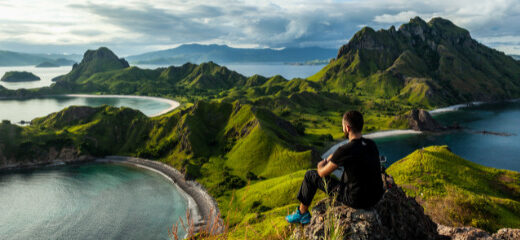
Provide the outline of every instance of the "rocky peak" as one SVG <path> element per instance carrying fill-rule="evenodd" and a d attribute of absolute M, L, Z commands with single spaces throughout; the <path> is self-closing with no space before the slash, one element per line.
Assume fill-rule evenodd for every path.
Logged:
<path fill-rule="evenodd" d="M 369 27 L 364 27 L 359 31 L 358 31 L 346 45 L 344 45 L 339 49 L 337 57 L 338 59 L 353 50 L 359 49 L 378 50 L 382 50 L 386 47 L 383 41 L 382 42 L 382 37 L 378 37 L 382 34 L 385 34 L 389 32 L 384 30 L 378 31 L 377 32 L 373 29 Z"/>
<path fill-rule="evenodd" d="M 418 37 L 423 41 L 427 40 L 426 39 L 426 33 L 429 33 L 430 29 L 428 25 L 424 20 L 419 17 L 414 17 L 416 18 L 411 19 L 409 23 L 401 25 L 399 29 L 399 33 L 400 32 L 406 36 L 409 37 L 417 36 Z"/>
<path fill-rule="evenodd" d="M 96 50 L 88 50 L 86 51 L 82 60 L 79 64 L 74 64 L 72 70 L 68 74 L 54 78 L 53 81 L 75 81 L 81 78 L 87 78 L 96 73 L 114 70 L 121 69 L 129 67 L 128 63 L 125 59 L 117 57 L 112 51 L 105 47 L 101 47 Z"/>
<path fill-rule="evenodd" d="M 101 47 L 96 50 L 87 50 L 84 54 L 83 58 L 79 66 L 86 64 L 87 64 L 94 61 L 101 60 L 109 61 L 116 65 L 120 65 L 120 68 L 124 68 L 129 67 L 129 65 L 127 61 L 123 58 L 119 58 L 109 49 L 105 47 Z"/>

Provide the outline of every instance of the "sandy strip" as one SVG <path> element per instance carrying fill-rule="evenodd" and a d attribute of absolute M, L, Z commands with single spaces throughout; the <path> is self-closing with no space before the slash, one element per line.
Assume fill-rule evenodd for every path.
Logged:
<path fill-rule="evenodd" d="M 393 130 L 379 131 L 363 135 L 366 138 L 374 139 L 377 138 L 393 136 L 399 135 L 418 134 L 422 133 L 422 131 L 418 131 L 410 129 L 405 129 L 407 130 Z"/>
<path fill-rule="evenodd" d="M 452 105 L 447 107 L 439 108 L 429 111 L 430 114 L 434 115 L 440 113 L 455 111 L 466 107 L 482 105 L 483 104 L 487 102 L 477 101 L 475 101 L 473 102 L 461 104 Z"/>
<path fill-rule="evenodd" d="M 184 175 L 176 169 L 168 165 L 158 161 L 148 160 L 139 158 L 119 156 L 108 156 L 100 159 L 96 159 L 96 162 L 125 164 L 146 169 L 159 173 L 171 181 L 177 187 L 179 191 L 188 201 L 188 208 L 195 227 L 195 233 L 205 228 L 209 225 L 214 231 L 214 233 L 219 233 L 223 231 L 223 222 L 219 215 L 218 203 L 210 196 L 203 186 L 195 181 L 185 180 Z M 217 223 L 217 227 L 213 225 Z"/>
<path fill-rule="evenodd" d="M 166 103 L 170 105 L 170 107 L 156 114 L 150 115 L 150 117 L 160 116 L 173 110 L 179 106 L 180 106 L 180 103 L 176 101 L 169 99 L 157 97 L 142 96 L 128 95 L 101 95 L 81 94 L 65 94 L 60 96 L 72 97 L 76 97 L 95 98 L 126 98 L 143 99 L 147 99 L 161 102 Z"/>

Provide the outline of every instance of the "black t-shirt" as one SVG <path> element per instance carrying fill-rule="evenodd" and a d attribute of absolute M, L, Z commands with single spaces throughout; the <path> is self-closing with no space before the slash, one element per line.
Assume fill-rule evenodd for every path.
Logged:
<path fill-rule="evenodd" d="M 363 138 L 353 139 L 346 144 L 338 148 L 333 154 L 331 161 L 336 164 L 345 168 L 341 177 L 341 185 L 340 194 L 345 202 L 352 207 L 357 208 L 370 208 L 378 202 L 384 192 L 381 174 L 381 168 L 379 158 L 379 153 L 376 145 L 374 141 L 361 137 Z"/>

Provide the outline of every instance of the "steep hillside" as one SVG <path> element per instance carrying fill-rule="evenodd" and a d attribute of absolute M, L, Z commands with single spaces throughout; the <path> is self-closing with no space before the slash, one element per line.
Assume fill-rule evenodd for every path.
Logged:
<path fill-rule="evenodd" d="M 199 65 L 188 63 L 178 67 L 173 66 L 166 68 L 159 68 L 152 70 L 129 66 L 126 60 L 118 58 L 113 52 L 106 48 L 102 47 L 97 50 L 88 50 L 85 54 L 83 60 L 72 69 L 68 74 L 61 76 L 55 78 L 56 84 L 52 87 L 55 91 L 92 92 L 149 95 L 174 95 L 184 93 L 188 91 L 198 89 L 198 94 L 204 94 L 206 90 L 217 89 L 228 89 L 232 87 L 244 85 L 246 81 L 246 77 L 212 62 L 204 63 Z M 191 95 L 197 95 L 196 91 Z"/>
<path fill-rule="evenodd" d="M 55 78 L 54 81 L 79 81 L 85 79 L 89 77 L 95 73 L 108 71 L 112 70 L 121 69 L 129 67 L 128 63 L 123 59 L 119 59 L 112 51 L 105 47 L 101 47 L 96 50 L 87 50 L 84 55 L 82 61 L 78 64 L 73 65 L 73 69 L 68 74 L 61 76 Z"/>
<path fill-rule="evenodd" d="M 402 25 L 397 31 L 393 26 L 387 30 L 375 31 L 371 28 L 365 27 L 354 35 L 348 44 L 341 47 L 335 60 L 309 79 L 322 83 L 331 91 L 374 96 L 404 101 L 425 106 L 437 106 L 469 101 L 507 99 L 520 96 L 520 62 L 516 61 L 503 53 L 487 47 L 472 39 L 468 31 L 458 27 L 448 20 L 440 18 L 433 18 L 428 23 L 417 17 Z"/>
<path fill-rule="evenodd" d="M 426 212 L 437 222 L 444 225 L 461 226 L 473 226 L 493 232 L 503 227 L 520 228 L 520 173 L 512 171 L 495 169 L 475 164 L 452 153 L 447 146 L 431 146 L 415 152 L 393 164 L 388 168 L 387 172 L 394 177 L 396 183 L 400 185 L 406 191 L 407 195 L 414 197 L 424 206 Z"/>
<path fill-rule="evenodd" d="M 234 174 L 244 178 L 247 174 L 265 177 L 279 176 L 289 170 L 296 170 L 309 167 L 318 155 L 308 146 L 306 137 L 302 135 L 288 122 L 279 118 L 267 110 L 237 103 L 222 103 L 201 101 L 190 107 L 156 118 L 148 118 L 140 112 L 128 108 L 100 107 L 96 108 L 82 107 L 71 107 L 43 118 L 34 119 L 30 126 L 24 127 L 3 123 L 1 128 L 7 132 L 0 137 L 1 154 L 0 159 L 5 162 L 23 161 L 33 161 L 34 153 L 25 149 L 33 148 L 40 152 L 49 151 L 48 147 L 54 146 L 59 152 L 60 146 L 74 147 L 80 155 L 101 156 L 114 154 L 138 156 L 163 160 L 175 166 L 188 170 L 192 167 L 199 167 L 210 158 L 218 158 L 222 160 L 219 164 L 229 169 Z M 199 169 L 191 172 L 194 177 L 202 176 Z"/>

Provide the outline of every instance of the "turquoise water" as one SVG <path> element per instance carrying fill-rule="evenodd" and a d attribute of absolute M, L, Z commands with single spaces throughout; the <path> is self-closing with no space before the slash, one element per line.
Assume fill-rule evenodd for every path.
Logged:
<path fill-rule="evenodd" d="M 388 160 L 388 165 L 406 156 L 415 150 L 424 147 L 434 145 L 448 145 L 453 152 L 466 159 L 479 164 L 490 167 L 520 171 L 520 102 L 507 102 L 501 103 L 485 104 L 466 108 L 451 112 L 443 113 L 435 115 L 434 118 L 446 125 L 452 125 L 456 123 L 466 128 L 466 130 L 452 132 L 440 134 L 421 134 L 405 135 L 377 138 L 374 139 L 378 146 L 381 155 L 387 156 Z M 511 136 L 483 135 L 475 131 L 489 131 L 514 134 Z"/>
<path fill-rule="evenodd" d="M 77 97 L 55 96 L 56 97 L 51 97 L 28 99 L 23 100 L 17 99 L 0 99 L 0 120 L 9 120 L 12 122 L 29 121 L 37 117 L 45 116 L 51 113 L 56 112 L 73 105 L 90 106 L 100 106 L 105 104 L 118 107 L 124 106 L 139 110 L 147 115 L 154 115 L 170 107 L 171 106 L 167 103 L 152 99 L 119 97 L 121 98 L 99 98 Z"/>
<path fill-rule="evenodd" d="M 6 82 L 0 81 L 0 85 L 8 89 L 19 89 L 23 88 L 28 89 L 44 87 L 49 86 L 53 83 L 52 78 L 68 73 L 73 68 L 70 66 L 65 66 L 53 68 L 37 68 L 34 66 L 9 66 L 7 67 L 0 67 L 0 78 L 8 71 L 27 71 L 32 73 L 40 77 L 41 81 L 21 82 Z"/>
<path fill-rule="evenodd" d="M 18 239 L 151 239 L 168 239 L 168 230 L 182 216 L 184 222 L 187 205 L 187 201 L 177 190 L 173 184 L 157 173 L 132 167 L 110 164 L 93 164 L 71 165 L 33 170 L 27 170 L 5 173 L 0 173 L 0 238 L 5 240 Z M 179 229 L 183 237 L 184 229 Z"/>

